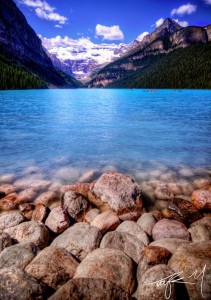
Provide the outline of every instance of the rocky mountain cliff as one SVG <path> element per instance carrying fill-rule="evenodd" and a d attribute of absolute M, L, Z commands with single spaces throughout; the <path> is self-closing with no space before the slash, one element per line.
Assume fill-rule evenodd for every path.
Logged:
<path fill-rule="evenodd" d="M 47 85 L 51 85 L 59 87 L 64 87 L 77 86 L 76 81 L 70 78 L 67 82 L 62 75 L 55 69 L 50 59 L 43 49 L 41 41 L 34 31 L 27 22 L 25 17 L 12 0 L 0 0 L 0 43 L 1 57 L 8 66 L 8 68 L 18 68 L 45 81 Z"/>
<path fill-rule="evenodd" d="M 206 44 L 208 41 L 207 30 L 202 27 L 191 26 L 183 28 L 173 20 L 167 18 L 162 25 L 157 28 L 154 32 L 145 36 L 142 42 L 140 42 L 138 46 L 125 54 L 123 57 L 108 65 L 101 69 L 94 77 L 90 82 L 88 86 L 91 87 L 104 87 L 114 82 L 133 75 L 135 71 L 136 72 L 144 69 L 152 63 L 159 59 L 159 55 L 167 54 L 174 50 L 178 48 L 184 48 L 194 44 Z"/>

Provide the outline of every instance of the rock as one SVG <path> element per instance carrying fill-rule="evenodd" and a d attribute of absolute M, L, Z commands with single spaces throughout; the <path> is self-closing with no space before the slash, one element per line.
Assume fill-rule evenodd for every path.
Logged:
<path fill-rule="evenodd" d="M 0 210 L 7 211 L 13 210 L 17 208 L 18 206 L 19 205 L 15 202 L 17 198 L 17 193 L 13 193 L 9 194 L 5 197 L 1 199 L 0 200 Z"/>
<path fill-rule="evenodd" d="M 156 221 L 152 213 L 145 213 L 138 219 L 137 223 L 150 237 L 152 234 L 152 230 L 156 223 Z"/>
<path fill-rule="evenodd" d="M 147 235 L 144 231 L 136 222 L 130 221 L 125 221 L 118 226 L 116 230 L 118 232 L 124 232 L 132 235 L 139 239 L 143 244 L 147 246 L 149 243 L 149 239 Z"/>
<path fill-rule="evenodd" d="M 130 296 L 123 290 L 113 283 L 109 281 L 98 278 L 76 278 L 69 281 L 57 290 L 48 300 L 79 300 L 77 299 L 90 300 L 100 299 L 107 300 L 131 300 Z"/>
<path fill-rule="evenodd" d="M 61 187 L 62 187 L 61 183 L 57 182 L 53 182 L 48 189 L 49 191 L 57 193 L 59 190 L 60 192 Z"/>
<path fill-rule="evenodd" d="M 194 189 L 193 185 L 189 182 L 185 181 L 180 181 L 180 185 L 182 190 L 182 194 L 187 195 L 187 196 L 191 195 L 194 190 Z"/>
<path fill-rule="evenodd" d="M 68 191 L 63 195 L 62 202 L 62 207 L 66 210 L 70 217 L 79 222 L 85 219 L 85 214 L 89 209 L 89 203 L 85 197 L 73 191 Z"/>
<path fill-rule="evenodd" d="M 190 178 L 193 177 L 194 173 L 193 174 L 193 170 L 186 168 L 182 168 L 184 169 L 179 170 L 178 174 L 179 172 L 179 176 L 180 175 L 184 177 Z"/>
<path fill-rule="evenodd" d="M 48 290 L 47 289 L 44 285 L 40 283 L 34 278 L 30 276 L 24 271 L 18 268 L 5 268 L 0 270 L 0 299 L 17 300 L 36 300 L 47 299 L 49 294 Z"/>
<path fill-rule="evenodd" d="M 209 179 L 201 178 L 199 179 L 195 179 L 193 182 L 193 186 L 194 184 L 195 189 L 206 189 L 206 188 L 211 186 L 211 180 Z"/>
<path fill-rule="evenodd" d="M 203 217 L 203 218 L 194 222 L 190 225 L 191 228 L 195 226 L 202 225 L 206 225 L 210 227 L 211 227 L 211 218 L 209 217 Z"/>
<path fill-rule="evenodd" d="M 99 170 L 95 169 L 94 170 L 90 170 L 86 172 L 79 178 L 79 182 L 82 183 L 89 183 L 97 179 L 101 174 L 101 172 Z"/>
<path fill-rule="evenodd" d="M 10 184 L 15 180 L 16 176 L 13 174 L 3 174 L 5 175 L 1 175 L 0 178 L 0 183 L 1 185 L 6 184 Z"/>
<path fill-rule="evenodd" d="M 199 210 L 205 210 L 203 209 L 211 210 L 211 191 L 205 190 L 197 190 L 192 193 L 191 200 L 194 206 Z"/>
<path fill-rule="evenodd" d="M 168 217 L 174 219 L 183 223 L 185 223 L 189 224 L 199 219 L 200 219 L 201 216 L 195 206 L 190 202 L 189 201 L 177 198 L 170 200 L 167 207 L 168 215 Z"/>
<path fill-rule="evenodd" d="M 39 192 L 48 189 L 48 188 L 51 184 L 51 182 L 47 180 L 41 179 L 34 177 L 27 177 L 29 178 L 20 179 L 15 182 L 16 189 L 26 190 L 27 189 L 32 189 L 37 192 Z"/>
<path fill-rule="evenodd" d="M 80 173 L 78 169 L 71 167 L 63 167 L 61 168 L 60 168 L 56 171 L 54 176 L 57 181 L 72 183 L 77 182 L 80 176 Z"/>
<path fill-rule="evenodd" d="M 50 235 L 48 230 L 44 224 L 42 223 L 37 223 L 33 221 L 29 221 L 20 224 L 16 226 L 9 228 L 5 230 L 11 237 L 11 238 L 20 243 L 25 243 L 30 242 L 35 244 L 39 246 L 40 250 L 48 245 L 50 239 Z"/>
<path fill-rule="evenodd" d="M 174 195 L 172 191 L 168 188 L 163 186 L 160 186 L 156 188 L 154 192 L 156 199 L 163 200 L 170 200 L 175 197 L 174 196 Z"/>
<path fill-rule="evenodd" d="M 12 212 L 10 212 L 0 215 L 0 232 L 2 229 L 2 231 L 6 229 L 17 225 L 24 221 L 24 217 L 18 212 L 14 211 Z"/>
<path fill-rule="evenodd" d="M 97 278 L 107 280 L 115 284 L 131 295 L 133 293 L 135 285 L 134 274 L 134 266 L 132 260 L 123 252 L 119 250 L 113 249 L 109 249 L 97 249 L 87 255 L 87 257 L 81 262 L 76 271 L 74 278 Z"/>
<path fill-rule="evenodd" d="M 82 260 L 87 256 L 87 254 L 99 247 L 100 242 L 102 238 L 102 235 L 99 229 L 86 223 L 78 223 L 64 231 L 62 234 L 55 238 L 51 245 L 52 246 L 64 248 L 78 259 L 81 261 Z"/>
<path fill-rule="evenodd" d="M 91 223 L 94 219 L 96 216 L 100 214 L 100 210 L 96 208 L 92 209 L 86 213 L 85 217 L 85 221 L 89 223 Z"/>
<path fill-rule="evenodd" d="M 175 220 L 164 219 L 159 221 L 158 221 L 153 228 L 152 233 L 153 240 L 157 240 L 167 238 L 174 238 L 178 239 L 189 240 L 189 234 L 188 230 L 183 223 L 180 222 Z"/>
<path fill-rule="evenodd" d="M 4 249 L 0 254 L 0 269 L 13 267 L 17 267 L 23 269 L 33 260 L 36 255 L 38 251 L 38 248 L 32 243 L 21 243 L 23 244 L 19 244 L 13 245 Z"/>
<path fill-rule="evenodd" d="M 170 288 L 167 283 L 169 279 L 168 278 L 172 275 L 174 279 L 174 273 L 167 265 L 163 264 L 159 264 L 159 265 L 154 266 L 145 272 L 141 278 L 139 282 L 137 295 L 137 299 L 140 300 L 160 300 L 167 299 L 176 300 L 176 289 L 175 282 L 170 282 Z M 163 279 L 167 278 L 164 285 L 163 283 Z"/>
<path fill-rule="evenodd" d="M 61 233 L 65 230 L 70 226 L 70 221 L 66 212 L 62 207 L 58 207 L 53 209 L 52 209 L 50 213 L 45 222 L 45 225 L 51 230 L 55 233 Z"/>
<path fill-rule="evenodd" d="M 166 238 L 164 239 L 158 240 L 151 243 L 150 244 L 149 246 L 156 246 L 166 248 L 169 252 L 174 253 L 178 247 L 179 247 L 184 244 L 189 244 L 190 242 L 185 240 L 172 238 Z"/>
<path fill-rule="evenodd" d="M 182 192 L 182 190 L 179 184 L 174 182 L 171 182 L 167 184 L 167 187 L 171 190 L 174 195 L 180 195 Z"/>
<path fill-rule="evenodd" d="M 119 215 L 119 219 L 124 222 L 125 221 L 137 221 L 140 216 L 141 216 L 141 212 L 130 212 L 123 214 Z"/>
<path fill-rule="evenodd" d="M 38 280 L 54 289 L 58 289 L 62 285 L 74 276 L 76 269 L 79 264 L 75 258 L 69 253 L 65 249 L 49 246 L 41 251 L 28 265 L 25 269 L 26 272 Z"/>
<path fill-rule="evenodd" d="M 4 192 L 0 191 L 0 199 L 5 197 L 6 195 Z"/>
<path fill-rule="evenodd" d="M 88 193 L 90 189 L 90 184 L 88 183 L 80 183 L 78 184 L 70 185 L 66 185 L 62 186 L 61 191 L 62 193 L 66 193 L 68 191 L 74 191 L 79 194 L 83 195 L 84 197 L 88 197 Z"/>
<path fill-rule="evenodd" d="M 26 189 L 18 194 L 17 199 L 15 201 L 18 205 L 23 203 L 30 202 L 34 201 L 36 197 L 37 193 L 31 188 L 27 189 Z"/>
<path fill-rule="evenodd" d="M 0 253 L 7 247 L 8 247 L 12 245 L 12 241 L 10 235 L 5 232 L 0 232 Z"/>
<path fill-rule="evenodd" d="M 141 278 L 146 271 L 152 267 L 156 265 L 163 264 L 167 264 L 171 256 L 171 252 L 169 252 L 166 248 L 155 246 L 147 246 L 143 251 L 138 265 L 137 272 L 137 281 L 140 282 Z"/>
<path fill-rule="evenodd" d="M 35 205 L 32 203 L 24 203 L 19 205 L 19 210 L 24 217 L 28 220 L 31 220 L 34 208 L 35 208 Z"/>
<path fill-rule="evenodd" d="M 49 209 L 43 204 L 40 203 L 36 205 L 32 215 L 32 221 L 39 222 L 45 222 L 46 219 L 49 213 Z"/>
<path fill-rule="evenodd" d="M 54 191 L 48 191 L 46 192 L 45 192 L 40 195 L 35 199 L 34 204 L 42 204 L 46 206 L 46 207 L 50 207 L 53 203 L 59 200 L 57 193 Z"/>
<path fill-rule="evenodd" d="M 186 282 L 191 282 L 196 284 L 191 284 L 185 283 L 185 285 L 191 300 L 206 299 L 210 299 L 211 291 L 211 280 L 210 276 L 211 272 L 211 241 L 207 242 L 193 243 L 183 245 L 178 248 L 172 256 L 168 263 L 169 267 L 176 273 L 183 272 L 179 274 L 184 278 L 183 281 Z"/>
<path fill-rule="evenodd" d="M 112 231 L 114 232 L 108 232 L 103 238 L 100 245 L 100 248 L 107 248 L 120 250 L 124 252 L 137 263 L 139 262 L 141 255 L 141 253 L 145 247 L 144 243 L 141 241 L 136 237 L 135 236 L 128 233 L 122 232 Z"/>
<path fill-rule="evenodd" d="M 118 218 L 117 214 L 112 211 L 108 211 L 104 212 L 95 217 L 95 218 L 91 223 L 91 225 L 96 227 L 104 234 L 109 231 L 112 231 L 116 229 L 120 223 L 119 216 Z"/>
<path fill-rule="evenodd" d="M 141 189 L 139 185 L 130 177 L 126 175 L 116 172 L 110 173 L 104 173 L 96 182 L 91 185 L 89 195 L 88 195 L 91 202 L 98 207 L 103 211 L 111 209 L 119 215 L 130 212 L 135 211 L 141 212 L 143 207 L 141 195 Z"/>
<path fill-rule="evenodd" d="M 5 184 L 7 185 L 1 185 L 0 188 L 0 193 L 7 195 L 15 192 L 18 190 L 17 187 L 13 186 L 15 185 Z"/>
<path fill-rule="evenodd" d="M 161 210 L 166 209 L 168 205 L 168 201 L 164 200 L 157 200 L 155 204 L 156 204 L 156 209 Z"/>
<path fill-rule="evenodd" d="M 200 224 L 202 225 L 193 226 L 193 227 L 189 229 L 190 235 L 191 233 L 191 238 L 194 243 L 200 242 L 207 241 L 211 240 L 211 227 L 205 224 Z"/>
<path fill-rule="evenodd" d="M 152 211 L 152 214 L 156 221 L 159 221 L 163 219 L 164 217 L 160 211 L 154 210 L 156 211 Z"/>

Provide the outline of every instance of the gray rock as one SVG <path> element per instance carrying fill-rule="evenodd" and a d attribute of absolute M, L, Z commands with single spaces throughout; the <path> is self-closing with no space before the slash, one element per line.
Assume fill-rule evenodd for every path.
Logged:
<path fill-rule="evenodd" d="M 157 240 L 151 243 L 150 242 L 150 246 L 157 246 L 165 248 L 171 252 L 172 253 L 174 253 L 178 247 L 184 244 L 188 244 L 191 242 L 184 240 L 172 238 L 164 238 L 166 239 Z"/>
<path fill-rule="evenodd" d="M 135 285 L 134 272 L 134 266 L 132 260 L 123 252 L 119 250 L 113 249 L 109 249 L 97 249 L 87 255 L 87 257 L 81 262 L 76 271 L 74 278 L 99 278 L 110 281 L 118 286 L 131 295 L 133 293 Z"/>
<path fill-rule="evenodd" d="M 47 299 L 48 295 L 48 291 L 46 287 L 42 284 L 40 283 L 34 278 L 30 276 L 24 271 L 18 268 L 5 268 L 0 270 L 0 299 L 9 300 L 42 300 Z"/>
<path fill-rule="evenodd" d="M 58 289 L 48 300 L 76 300 L 80 299 L 87 300 L 96 300 L 100 299 L 107 300 L 131 300 L 130 296 L 126 292 L 110 281 L 97 278 L 76 278 L 69 281 Z"/>
<path fill-rule="evenodd" d="M 145 246 L 149 245 L 149 239 L 147 235 L 144 231 L 136 222 L 130 221 L 125 221 L 119 225 L 116 230 L 116 231 L 120 232 L 124 232 L 132 235 L 139 239 Z"/>
<path fill-rule="evenodd" d="M 200 224 L 202 225 L 193 226 L 193 227 L 189 229 L 190 235 L 191 233 L 191 238 L 194 243 L 200 242 L 207 241 L 211 240 L 211 227 L 205 224 Z"/>
<path fill-rule="evenodd" d="M 70 221 L 66 212 L 63 208 L 59 206 L 59 207 L 52 209 L 46 220 L 45 225 L 51 230 L 55 233 L 61 233 L 65 230 L 70 226 Z"/>
<path fill-rule="evenodd" d="M 44 224 L 42 223 L 38 223 L 31 221 L 29 221 L 10 228 L 4 231 L 7 232 L 11 237 L 11 238 L 15 240 L 16 242 L 23 243 L 31 242 L 39 246 L 40 250 L 41 249 L 47 246 L 49 242 L 50 238 L 50 234 L 48 230 Z"/>
<path fill-rule="evenodd" d="M 0 269 L 2 268 L 17 267 L 23 269 L 33 260 L 36 255 L 38 251 L 38 247 L 36 246 L 32 243 L 25 243 L 27 244 L 21 243 L 23 244 L 18 244 L 5 248 L 0 254 Z"/>
<path fill-rule="evenodd" d="M 17 225 L 24 221 L 24 217 L 18 212 L 14 211 L 12 212 L 5 213 L 1 215 L 0 216 L 0 231 Z"/>
<path fill-rule="evenodd" d="M 168 299 L 175 300 L 176 298 L 176 287 L 174 282 L 170 282 L 170 287 L 167 283 L 168 279 L 165 280 L 165 284 L 158 284 L 164 281 L 162 280 L 173 275 L 174 273 L 168 266 L 163 264 L 160 264 L 153 267 L 146 271 L 144 275 L 142 276 L 138 286 L 137 297 L 138 300 L 159 300 Z"/>
<path fill-rule="evenodd" d="M 77 261 L 71 254 L 64 249 L 50 246 L 42 250 L 25 269 L 27 273 L 43 283 L 53 288 L 53 289 L 57 289 L 66 282 L 74 276 L 77 267 L 79 263 Z"/>
<path fill-rule="evenodd" d="M 150 237 L 152 234 L 152 230 L 156 223 L 156 221 L 152 213 L 145 213 L 138 219 L 137 223 Z"/>
<path fill-rule="evenodd" d="M 102 235 L 99 229 L 86 223 L 78 223 L 64 231 L 63 233 L 56 238 L 54 240 L 51 245 L 52 246 L 61 247 L 59 248 L 64 248 L 78 259 L 81 261 L 82 260 L 86 257 L 88 253 L 92 252 L 95 249 L 99 247 L 100 242 L 102 238 Z"/>
<path fill-rule="evenodd" d="M 168 188 L 164 186 L 160 186 L 156 188 L 154 192 L 156 198 L 162 200 L 170 200 L 175 197 L 174 196 L 174 195 L 172 191 Z"/>
<path fill-rule="evenodd" d="M 123 251 L 137 263 L 139 262 L 141 255 L 141 253 L 145 247 L 144 243 L 138 239 L 138 238 L 133 235 L 127 234 L 129 233 L 113 231 L 106 234 L 103 238 L 100 245 L 100 248 L 110 248 L 119 250 Z"/>
<path fill-rule="evenodd" d="M 12 245 L 12 241 L 10 235 L 8 233 L 4 232 L 0 232 L 0 253 L 7 247 L 11 246 Z"/>
<path fill-rule="evenodd" d="M 85 216 L 85 221 L 89 223 L 91 223 L 94 219 L 96 216 L 100 214 L 100 210 L 95 208 L 93 209 L 90 210 L 90 212 L 89 210 Z"/>

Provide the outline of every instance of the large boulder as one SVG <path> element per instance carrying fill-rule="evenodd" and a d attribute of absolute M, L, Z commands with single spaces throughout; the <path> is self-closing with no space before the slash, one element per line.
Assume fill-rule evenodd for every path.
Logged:
<path fill-rule="evenodd" d="M 8 233 L 4 232 L 0 232 L 0 253 L 7 247 L 11 246 L 12 245 L 12 241 L 10 235 Z"/>
<path fill-rule="evenodd" d="M 211 191 L 207 190 L 204 190 L 200 189 L 202 190 L 197 190 L 192 193 L 191 200 L 194 205 L 198 210 L 202 210 L 206 209 L 207 210 L 211 210 Z"/>
<path fill-rule="evenodd" d="M 146 233 L 138 224 L 138 223 L 131 221 L 125 221 L 119 225 L 116 230 L 118 232 L 124 232 L 132 235 L 139 239 L 143 244 L 147 246 L 149 243 L 149 239 Z"/>
<path fill-rule="evenodd" d="M 156 221 L 152 213 L 145 213 L 138 219 L 137 223 L 150 237 L 152 234 L 152 230 L 156 223 Z"/>
<path fill-rule="evenodd" d="M 38 247 L 36 246 L 32 243 L 21 243 L 23 244 L 19 244 L 13 245 L 4 249 L 0 254 L 0 269 L 2 268 L 17 267 L 23 269 L 33 260 L 36 255 L 38 251 Z"/>
<path fill-rule="evenodd" d="M 62 234 L 55 238 L 51 245 L 57 247 L 64 248 L 78 259 L 81 261 L 82 260 L 87 256 L 87 254 L 99 247 L 101 239 L 102 239 L 102 235 L 99 229 L 86 223 L 78 223 L 64 231 Z"/>
<path fill-rule="evenodd" d="M 191 300 L 206 299 L 210 299 L 211 293 L 211 241 L 207 242 L 195 243 L 185 244 L 179 247 L 172 256 L 168 264 L 171 269 L 176 273 L 182 272 L 179 277 L 182 277 Z M 192 284 L 188 283 L 192 282 Z"/>
<path fill-rule="evenodd" d="M 0 270 L 0 299 L 17 300 L 42 300 L 47 299 L 47 298 L 49 294 L 47 287 L 40 283 L 34 278 L 27 274 L 24 270 L 17 268 L 12 267 L 14 268 L 5 268 Z"/>
<path fill-rule="evenodd" d="M 158 221 L 153 228 L 152 233 L 153 240 L 157 240 L 167 238 L 173 238 L 187 240 L 190 238 L 188 230 L 183 223 L 179 222 L 180 221 L 165 219 L 161 219 L 163 220 Z"/>
<path fill-rule="evenodd" d="M 5 230 L 11 237 L 13 239 L 17 242 L 21 243 L 25 243 L 30 242 L 36 244 L 40 249 L 44 248 L 48 245 L 50 238 L 50 234 L 48 230 L 45 225 L 41 223 L 37 223 L 32 221 L 28 221 L 20 224 L 16 226 L 9 228 Z"/>
<path fill-rule="evenodd" d="M 97 215 L 91 223 L 92 226 L 96 226 L 102 233 L 103 234 L 109 231 L 111 231 L 115 230 L 120 223 L 119 216 L 118 218 L 117 214 L 112 211 L 107 211 L 102 213 L 98 215 Z"/>
<path fill-rule="evenodd" d="M 45 224 L 49 229 L 55 233 L 61 233 L 67 229 L 70 225 L 70 221 L 68 216 L 66 212 L 63 208 L 59 206 L 60 207 L 53 208 L 47 218 L 45 222 Z"/>
<path fill-rule="evenodd" d="M 125 291 L 113 283 L 109 281 L 98 278 L 74 278 L 59 288 L 48 300 L 76 300 L 80 299 L 87 300 L 95 300 L 99 299 L 108 300 L 129 300 L 132 298 Z"/>
<path fill-rule="evenodd" d="M 143 206 L 141 194 L 141 187 L 130 177 L 126 175 L 116 172 L 112 172 L 110 173 L 105 173 L 95 182 L 91 184 L 90 189 L 88 196 L 91 202 L 103 211 L 109 210 L 113 210 L 119 215 L 129 212 L 133 211 L 137 211 L 141 212 Z"/>
<path fill-rule="evenodd" d="M 8 228 L 15 226 L 19 224 L 25 220 L 24 217 L 18 212 L 15 211 L 11 212 L 5 213 L 1 215 L 0 216 L 0 231 L 2 231 Z"/>
<path fill-rule="evenodd" d="M 122 232 L 113 231 L 106 234 L 103 238 L 100 245 L 100 248 L 106 248 L 115 249 L 123 251 L 130 257 L 138 264 L 139 261 L 141 256 L 141 253 L 145 247 L 145 244 L 136 237 L 135 236 L 128 233 Z"/>
<path fill-rule="evenodd" d="M 74 278 L 99 278 L 110 281 L 118 286 L 131 295 L 133 293 L 135 285 L 134 272 L 134 266 L 132 260 L 123 252 L 119 250 L 113 249 L 109 249 L 97 249 L 92 252 L 81 262 L 76 271 Z"/>
<path fill-rule="evenodd" d="M 156 246 L 166 248 L 169 252 L 174 253 L 178 247 L 184 244 L 189 244 L 190 242 L 186 240 L 179 239 L 173 238 L 164 238 L 166 239 L 162 239 L 151 242 L 149 246 Z"/>
<path fill-rule="evenodd" d="M 74 276 L 77 267 L 79 263 L 77 261 L 71 254 L 64 249 L 50 246 L 42 250 L 25 269 L 27 273 L 43 283 L 49 286 L 54 289 L 58 289 L 62 285 Z"/>

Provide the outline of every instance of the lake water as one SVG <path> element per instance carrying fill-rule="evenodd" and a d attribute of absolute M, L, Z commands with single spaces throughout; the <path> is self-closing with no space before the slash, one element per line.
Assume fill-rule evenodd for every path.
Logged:
<path fill-rule="evenodd" d="M 209 171 L 211 163 L 211 91 L 203 90 L 183 90 L 179 91 L 167 90 L 158 90 L 154 93 L 147 90 L 82 89 L 74 90 L 39 90 L 17 91 L 0 91 L 0 174 L 11 173 L 20 176 L 34 172 L 38 172 L 49 178 L 55 178 L 65 183 L 77 181 L 83 173 L 94 168 L 100 172 L 116 169 L 141 179 L 147 171 L 156 174 L 157 168 L 163 172 L 186 170 L 186 173 L 193 171 L 197 173 Z"/>

